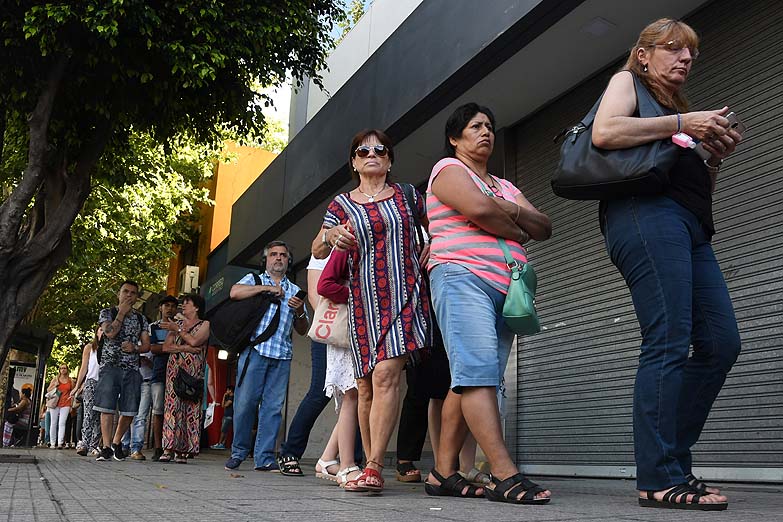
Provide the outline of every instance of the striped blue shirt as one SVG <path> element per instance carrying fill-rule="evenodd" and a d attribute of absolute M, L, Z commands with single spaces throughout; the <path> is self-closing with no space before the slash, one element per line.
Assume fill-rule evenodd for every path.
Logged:
<path fill-rule="evenodd" d="M 288 306 L 287 301 L 301 289 L 284 277 L 280 284 L 284 292 L 279 305 L 272 303 L 253 334 L 254 339 L 260 335 L 270 323 L 277 307 L 281 306 L 279 326 L 273 336 L 266 341 L 254 346 L 260 355 L 275 359 L 288 360 L 292 359 L 293 352 L 292 347 L 292 334 L 296 311 Z M 255 285 L 253 274 L 249 273 L 236 284 Z M 271 286 L 275 284 L 267 272 L 260 275 L 263 285 Z"/>

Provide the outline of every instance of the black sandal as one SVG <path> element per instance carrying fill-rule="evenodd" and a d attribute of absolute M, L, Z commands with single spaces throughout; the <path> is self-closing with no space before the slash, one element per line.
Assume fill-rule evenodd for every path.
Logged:
<path fill-rule="evenodd" d="M 277 463 L 281 474 L 287 476 L 304 476 L 303 472 L 301 469 L 297 458 L 292 455 L 285 456 L 277 456 Z"/>
<path fill-rule="evenodd" d="M 478 489 L 482 489 L 468 483 L 459 473 L 455 473 L 448 478 L 444 478 L 433 468 L 430 473 L 440 482 L 440 485 L 435 485 L 425 481 L 425 492 L 431 496 L 447 496 L 465 498 L 482 498 L 485 494 L 477 494 Z M 465 494 L 463 492 L 467 486 Z"/>
<path fill-rule="evenodd" d="M 491 480 L 494 488 L 485 488 L 485 494 L 488 500 L 492 501 L 516 504 L 535 505 L 542 505 L 547 503 L 552 499 L 548 498 L 535 498 L 537 494 L 546 491 L 546 489 L 534 483 L 525 477 L 521 472 L 501 481 L 492 475 Z M 517 496 L 524 491 L 522 498 L 518 499 Z"/>
<path fill-rule="evenodd" d="M 728 503 L 708 503 L 700 504 L 699 500 L 703 495 L 694 489 L 687 483 L 683 483 L 672 488 L 664 494 L 662 500 L 654 499 L 654 491 L 645 491 L 646 498 L 639 497 L 639 506 L 644 507 L 670 509 L 699 510 L 706 511 L 719 511 L 727 509 Z M 688 501 L 688 495 L 692 495 L 691 501 Z"/>
<path fill-rule="evenodd" d="M 719 495 L 721 492 L 715 493 L 709 493 L 706 488 L 713 487 L 706 484 L 705 482 L 698 479 L 691 473 L 685 475 L 685 479 L 689 486 L 698 493 L 702 495 L 715 494 Z M 717 490 L 719 488 L 712 488 Z"/>
<path fill-rule="evenodd" d="M 421 482 L 421 471 L 411 462 L 406 462 L 404 463 L 398 462 L 396 466 L 396 480 L 401 482 L 410 483 L 416 483 Z"/>

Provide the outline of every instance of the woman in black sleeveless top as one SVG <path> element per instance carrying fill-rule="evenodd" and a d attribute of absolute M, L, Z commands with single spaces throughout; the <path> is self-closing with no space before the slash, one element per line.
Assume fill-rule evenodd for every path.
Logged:
<path fill-rule="evenodd" d="M 682 148 L 680 158 L 669 173 L 670 183 L 664 194 L 650 197 L 633 197 L 601 203 L 601 225 L 608 253 L 630 289 L 643 337 L 634 393 L 634 438 L 640 506 L 648 507 L 675 507 L 687 509 L 720 510 L 727 507 L 727 498 L 691 475 L 691 448 L 698 439 L 712 405 L 740 351 L 740 339 L 730 297 L 710 243 L 714 230 L 712 215 L 712 194 L 722 160 L 733 152 L 742 135 L 729 127 L 728 108 L 689 113 L 682 90 L 698 52 L 698 38 L 692 28 L 679 21 L 661 19 L 644 28 L 623 69 L 611 79 L 594 121 L 593 142 L 597 147 L 613 150 L 633 147 L 682 132 L 702 142 L 710 156 L 705 162 L 694 150 Z M 661 105 L 670 109 L 671 115 L 651 118 L 635 118 L 636 98 L 632 73 L 637 75 Z M 691 344 L 694 348 L 692 357 L 688 358 Z"/>

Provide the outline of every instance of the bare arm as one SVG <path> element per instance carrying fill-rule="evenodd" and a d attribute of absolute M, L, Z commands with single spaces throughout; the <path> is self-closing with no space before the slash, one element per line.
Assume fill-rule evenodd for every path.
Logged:
<path fill-rule="evenodd" d="M 432 184 L 432 191 L 438 199 L 448 206 L 455 209 L 480 228 L 496 236 L 517 241 L 521 239 L 524 232 L 503 209 L 488 196 L 480 191 L 465 170 L 457 166 L 452 165 L 444 168 L 437 176 Z"/>
<path fill-rule="evenodd" d="M 629 148 L 656 140 L 669 138 L 678 131 L 677 115 L 646 118 L 633 117 L 636 107 L 636 95 L 632 73 L 625 71 L 621 71 L 614 75 L 608 85 L 593 123 L 592 140 L 596 147 L 609 150 Z M 722 116 L 728 112 L 728 106 L 718 110 L 681 113 L 681 131 L 696 139 L 704 141 L 716 136 L 724 136 L 727 132 L 728 120 Z"/>
<path fill-rule="evenodd" d="M 48 385 L 47 391 L 52 391 L 57 386 L 58 382 L 58 377 L 56 376 L 52 381 L 49 386 Z"/>
<path fill-rule="evenodd" d="M 151 349 L 150 339 L 149 335 L 147 331 L 143 331 L 140 336 L 141 344 L 138 349 L 138 353 L 145 353 L 150 351 Z"/>
<path fill-rule="evenodd" d="M 322 271 L 313 269 L 307 269 L 307 276 L 308 300 L 313 311 L 316 309 L 318 303 L 319 297 L 317 290 L 318 284 Z"/>
<path fill-rule="evenodd" d="M 278 286 L 257 285 L 241 284 L 235 284 L 231 287 L 230 294 L 230 298 L 234 300 L 242 300 L 259 294 L 265 292 L 276 294 L 282 297 L 282 289 Z"/>
<path fill-rule="evenodd" d="M 24 396 L 22 396 L 19 403 L 15 407 L 8 408 L 7 412 L 12 413 L 19 413 L 24 411 L 31 402 Z"/>
<path fill-rule="evenodd" d="M 511 202 L 500 198 L 493 198 L 493 201 L 501 207 L 517 225 L 525 231 L 532 238 L 540 241 L 551 238 L 551 222 L 547 215 L 539 211 L 521 194 L 515 197 L 515 202 Z"/>
<path fill-rule="evenodd" d="M 294 321 L 293 326 L 295 331 L 300 335 L 306 335 L 309 328 L 309 324 L 305 309 L 304 301 L 294 296 L 288 300 L 288 305 L 294 315 Z"/>
<path fill-rule="evenodd" d="M 188 345 L 192 347 L 199 347 L 206 343 L 210 334 L 210 326 L 209 321 L 203 321 L 197 332 L 191 334 L 183 329 L 180 335 L 181 339 Z"/>
<path fill-rule="evenodd" d="M 84 346 L 83 351 L 80 369 L 77 378 L 76 387 L 71 391 L 71 396 L 74 396 L 80 389 L 85 379 L 89 364 L 90 353 L 93 345 L 89 343 Z"/>
<path fill-rule="evenodd" d="M 323 259 L 327 257 L 331 251 L 332 247 L 342 250 L 350 250 L 356 247 L 356 241 L 354 235 L 347 224 L 341 224 L 330 228 L 322 227 L 314 239 L 311 246 L 311 252 L 316 259 Z M 326 238 L 326 243 L 322 240 Z"/>

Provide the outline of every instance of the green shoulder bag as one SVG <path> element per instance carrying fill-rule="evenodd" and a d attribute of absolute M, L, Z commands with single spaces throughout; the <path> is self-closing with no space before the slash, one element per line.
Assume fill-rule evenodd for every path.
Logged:
<path fill-rule="evenodd" d="M 514 259 L 504 239 L 498 238 L 499 244 L 503 252 L 506 263 L 511 272 L 511 278 L 503 309 L 503 317 L 508 327 L 518 335 L 529 335 L 538 333 L 541 329 L 539 320 L 535 306 L 535 293 L 537 285 L 537 278 L 532 266 L 528 263 L 521 265 Z"/>

